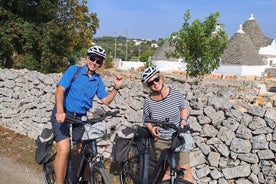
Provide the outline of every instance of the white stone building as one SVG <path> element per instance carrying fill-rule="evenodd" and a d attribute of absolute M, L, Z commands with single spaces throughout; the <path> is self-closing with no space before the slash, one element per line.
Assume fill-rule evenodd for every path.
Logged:
<path fill-rule="evenodd" d="M 262 76 L 267 74 L 271 72 L 276 76 L 276 45 L 274 40 L 265 36 L 259 26 L 256 20 L 252 14 L 250 18 L 242 25 L 240 25 L 240 28 L 229 40 L 223 56 L 221 59 L 221 64 L 219 68 L 212 73 L 216 73 L 215 74 L 244 76 L 249 75 Z M 174 48 L 169 46 L 168 42 L 165 42 L 151 59 L 152 64 L 156 66 L 161 70 L 165 71 L 169 71 L 186 70 L 186 64 L 183 59 L 175 59 L 171 58 L 167 59 L 165 56 L 165 52 Z"/>
<path fill-rule="evenodd" d="M 276 51 L 275 40 L 272 39 L 265 36 L 257 23 L 256 19 L 255 19 L 251 13 L 251 17 L 242 25 L 240 25 L 240 29 L 231 37 L 227 44 L 227 48 L 225 49 L 224 54 L 221 60 L 221 66 L 216 70 L 212 73 L 226 74 L 244 76 L 248 75 L 263 76 L 267 74 L 267 69 L 276 69 L 275 65 L 276 59 Z"/>

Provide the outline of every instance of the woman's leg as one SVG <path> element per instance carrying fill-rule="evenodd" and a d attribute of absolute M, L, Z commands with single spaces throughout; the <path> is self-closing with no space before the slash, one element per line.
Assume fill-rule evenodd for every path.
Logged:
<path fill-rule="evenodd" d="M 156 137 L 155 142 L 155 151 L 156 159 L 158 160 L 161 154 L 161 151 L 166 148 L 170 147 L 170 145 L 171 141 L 169 141 L 158 139 Z M 162 180 L 163 181 L 170 179 L 170 168 L 168 168 L 165 173 Z"/>
<path fill-rule="evenodd" d="M 191 169 L 189 163 L 189 152 L 180 152 L 179 155 L 179 167 L 185 169 L 185 173 L 183 177 L 183 179 L 192 183 L 194 183 L 194 178 L 193 180 Z"/>

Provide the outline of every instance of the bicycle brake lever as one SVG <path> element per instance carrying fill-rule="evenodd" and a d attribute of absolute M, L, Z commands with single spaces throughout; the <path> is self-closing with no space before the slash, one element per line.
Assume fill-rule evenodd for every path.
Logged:
<path fill-rule="evenodd" d="M 181 129 L 180 133 L 181 132 L 185 133 L 189 131 L 192 133 L 193 131 L 189 124 L 187 124 Z"/>

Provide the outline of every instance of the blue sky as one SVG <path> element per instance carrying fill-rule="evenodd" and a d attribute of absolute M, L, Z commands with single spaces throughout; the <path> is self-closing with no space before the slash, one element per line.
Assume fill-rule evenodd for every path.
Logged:
<path fill-rule="evenodd" d="M 95 37 L 108 36 L 126 36 L 129 38 L 155 39 L 168 37 L 171 33 L 179 30 L 184 22 L 183 19 L 184 14 L 187 9 L 191 10 L 192 21 L 198 18 L 202 21 L 212 13 L 220 12 L 219 23 L 224 24 L 225 30 L 230 38 L 239 29 L 239 25 L 244 23 L 250 16 L 252 12 L 257 22 L 266 36 L 276 39 L 276 16 L 275 12 L 276 8 L 276 0 L 88 0 L 88 5 L 90 12 L 95 12 L 100 20 L 100 26 Z"/>

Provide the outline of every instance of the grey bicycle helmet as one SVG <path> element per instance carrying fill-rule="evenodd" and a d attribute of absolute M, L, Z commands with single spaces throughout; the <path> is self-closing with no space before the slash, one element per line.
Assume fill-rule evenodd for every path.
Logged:
<path fill-rule="evenodd" d="M 146 84 L 149 79 L 155 74 L 160 72 L 157 68 L 153 67 L 149 67 L 145 69 L 141 74 L 141 80 L 143 84 Z"/>
<path fill-rule="evenodd" d="M 94 46 L 90 47 L 87 51 L 87 55 L 92 54 L 94 54 L 100 56 L 105 59 L 106 58 L 106 54 L 105 49 L 101 48 L 103 47 L 97 46 Z"/>

